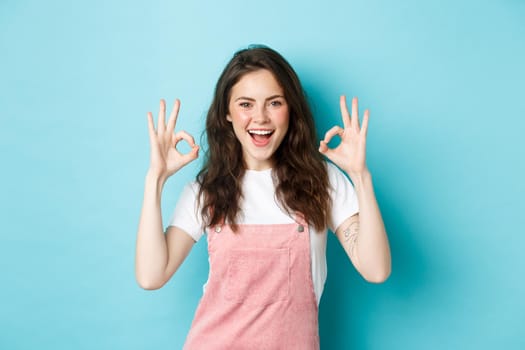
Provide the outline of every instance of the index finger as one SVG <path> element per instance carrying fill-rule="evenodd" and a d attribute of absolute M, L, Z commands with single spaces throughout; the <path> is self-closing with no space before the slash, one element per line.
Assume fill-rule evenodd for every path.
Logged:
<path fill-rule="evenodd" d="M 343 121 L 343 124 L 345 129 L 350 127 L 351 125 L 351 121 L 350 116 L 346 103 L 346 96 L 342 95 L 340 97 L 340 108 Z"/>
<path fill-rule="evenodd" d="M 180 107 L 180 100 L 178 99 L 176 99 L 174 103 L 174 105 L 169 118 L 167 128 L 167 132 L 172 133 L 173 133 L 176 123 Z"/>

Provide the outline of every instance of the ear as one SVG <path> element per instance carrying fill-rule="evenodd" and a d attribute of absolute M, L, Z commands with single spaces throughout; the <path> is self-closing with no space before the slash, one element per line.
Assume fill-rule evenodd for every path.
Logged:
<path fill-rule="evenodd" d="M 229 114 L 227 114 L 226 119 L 230 122 L 232 122 L 232 119 Z"/>

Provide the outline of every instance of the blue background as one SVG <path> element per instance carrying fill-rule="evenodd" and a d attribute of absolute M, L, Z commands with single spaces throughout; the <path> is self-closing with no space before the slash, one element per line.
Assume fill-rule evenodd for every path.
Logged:
<path fill-rule="evenodd" d="M 523 226 L 525 99 L 525 2 L 520 0 L 480 1 L 274 1 L 155 1 L 0 1 L 0 144 L 1 150 L 0 349 L 180 349 L 183 343 L 207 275 L 206 243 L 201 240 L 172 280 L 161 291 L 142 291 L 134 281 L 135 239 L 149 157 L 146 111 L 157 113 L 159 98 L 183 101 L 178 126 L 199 138 L 217 77 L 233 52 L 252 43 L 264 43 L 280 51 L 297 70 L 310 97 L 321 134 L 339 121 L 338 95 L 359 96 L 361 109 L 371 108 L 367 156 L 390 239 L 394 269 L 389 281 L 380 285 L 367 284 L 357 275 L 334 237 L 329 238 L 328 255 L 329 275 L 319 314 L 322 349 L 525 349 L 525 266 L 522 253 L 525 242 Z M 163 213 L 167 221 L 183 185 L 194 177 L 201 163 L 195 162 L 170 179 L 164 190 Z"/>

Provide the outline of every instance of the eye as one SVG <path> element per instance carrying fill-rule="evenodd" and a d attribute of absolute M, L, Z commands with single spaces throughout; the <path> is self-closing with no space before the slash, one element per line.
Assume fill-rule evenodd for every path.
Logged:
<path fill-rule="evenodd" d="M 275 100 L 270 103 L 270 104 L 275 107 L 282 106 L 283 103 L 279 100 Z"/>
<path fill-rule="evenodd" d="M 242 102 L 238 104 L 240 105 L 239 106 L 243 108 L 248 108 L 252 105 L 248 102 Z"/>

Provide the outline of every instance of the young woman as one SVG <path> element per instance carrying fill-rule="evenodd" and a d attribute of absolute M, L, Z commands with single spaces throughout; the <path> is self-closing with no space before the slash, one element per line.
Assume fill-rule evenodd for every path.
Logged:
<path fill-rule="evenodd" d="M 270 48 L 258 46 L 238 51 L 225 68 L 217 83 L 214 98 L 207 115 L 206 130 L 208 145 L 205 162 L 195 181 L 185 187 L 164 235 L 160 208 L 162 188 L 167 179 L 198 156 L 199 149 L 192 136 L 182 131 L 174 132 L 180 104 L 177 99 L 166 125 L 165 118 L 165 102 L 161 100 L 156 130 L 152 114 L 148 113 L 151 161 L 146 177 L 144 199 L 138 231 L 136 255 L 136 279 L 143 289 L 157 289 L 164 285 L 177 270 L 195 243 L 206 231 L 210 268 L 208 280 L 185 344 L 185 349 L 319 349 L 318 306 L 326 277 L 326 251 L 327 229 L 334 231 L 353 265 L 367 281 L 378 283 L 389 277 L 391 266 L 389 244 L 365 160 L 365 149 L 369 112 L 365 110 L 361 127 L 359 123 L 357 98 L 353 99 L 350 114 L 344 96 L 339 99 L 343 126 L 334 126 L 317 145 L 313 117 L 296 73 L 282 56 Z M 181 154 L 175 146 L 183 139 L 193 148 L 186 154 Z M 328 143 L 337 134 L 342 140 L 336 148 L 329 148 Z M 351 177 L 353 185 L 336 166 L 323 160 L 323 154 Z"/>

